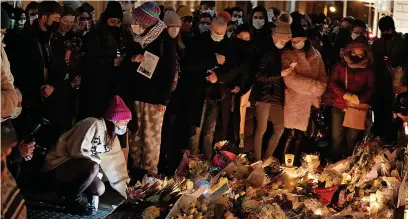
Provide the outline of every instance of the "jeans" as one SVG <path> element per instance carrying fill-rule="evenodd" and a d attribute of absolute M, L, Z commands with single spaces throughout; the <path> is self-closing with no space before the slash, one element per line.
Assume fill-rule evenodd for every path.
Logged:
<path fill-rule="evenodd" d="M 202 148 L 202 152 L 205 159 L 209 160 L 212 156 L 212 149 L 213 137 L 215 130 L 217 121 L 218 111 L 219 107 L 217 102 L 212 100 L 206 100 L 203 107 L 202 115 L 201 120 L 200 127 L 192 126 L 190 130 L 191 130 L 189 141 L 190 148 L 193 155 L 199 154 L 200 139 L 203 141 Z"/>
<path fill-rule="evenodd" d="M 345 113 L 344 111 L 336 107 L 332 107 L 332 160 L 337 161 L 352 154 L 358 137 L 361 132 L 360 130 L 344 127 L 343 124 Z M 344 148 L 344 140 L 346 145 Z"/>
<path fill-rule="evenodd" d="M 283 133 L 284 129 L 284 120 L 283 107 L 277 104 L 263 103 L 259 102 L 256 106 L 256 117 L 257 125 L 255 133 L 254 144 L 254 148 L 255 160 L 257 161 L 261 160 L 262 147 L 262 143 L 263 137 L 267 129 L 268 120 L 273 123 L 273 134 L 269 140 L 267 149 L 264 155 L 264 159 L 271 157 L 276 148 Z"/>

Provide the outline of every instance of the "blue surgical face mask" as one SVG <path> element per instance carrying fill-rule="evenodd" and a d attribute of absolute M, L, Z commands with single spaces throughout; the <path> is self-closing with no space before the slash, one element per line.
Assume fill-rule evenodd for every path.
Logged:
<path fill-rule="evenodd" d="M 127 130 L 127 126 L 115 126 L 115 133 L 118 135 L 123 135 L 125 134 Z"/>

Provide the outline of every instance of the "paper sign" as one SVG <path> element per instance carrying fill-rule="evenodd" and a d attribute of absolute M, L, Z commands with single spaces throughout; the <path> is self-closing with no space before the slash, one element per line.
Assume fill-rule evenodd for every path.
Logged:
<path fill-rule="evenodd" d="M 144 55 L 144 59 L 143 61 L 139 66 L 137 70 L 137 72 L 141 74 L 150 79 L 151 79 L 156 68 L 159 60 L 159 57 L 147 51 L 145 51 Z"/>

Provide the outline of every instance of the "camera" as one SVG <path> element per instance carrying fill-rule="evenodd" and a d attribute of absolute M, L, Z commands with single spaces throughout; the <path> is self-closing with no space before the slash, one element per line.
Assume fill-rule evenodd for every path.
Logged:
<path fill-rule="evenodd" d="M 399 113 L 406 116 L 408 115 L 408 92 L 406 92 L 404 93 L 398 94 L 396 97 L 393 108 L 394 113 Z"/>

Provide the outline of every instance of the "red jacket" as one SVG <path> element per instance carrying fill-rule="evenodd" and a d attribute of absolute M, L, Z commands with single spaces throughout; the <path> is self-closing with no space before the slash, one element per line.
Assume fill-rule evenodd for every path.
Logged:
<path fill-rule="evenodd" d="M 356 95 L 359 97 L 360 103 L 369 103 L 371 97 L 374 92 L 374 73 L 373 69 L 369 66 L 366 68 L 348 68 L 348 88 L 346 91 L 345 80 L 346 69 L 347 65 L 342 62 L 338 62 L 334 67 L 332 73 L 331 78 L 329 82 L 329 86 L 334 95 L 333 106 L 342 109 L 346 108 L 346 102 L 343 98 L 344 94 L 348 92 Z"/>

